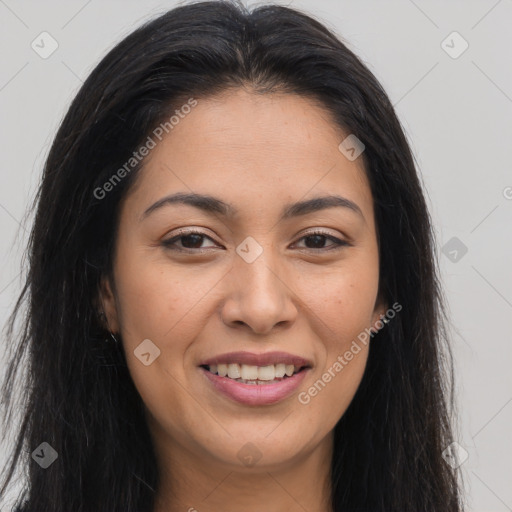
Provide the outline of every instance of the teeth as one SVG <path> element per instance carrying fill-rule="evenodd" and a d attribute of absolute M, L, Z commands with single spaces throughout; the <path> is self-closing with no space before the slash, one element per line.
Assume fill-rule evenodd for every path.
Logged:
<path fill-rule="evenodd" d="M 218 365 L 217 366 L 217 372 L 219 376 L 224 377 L 226 376 L 228 372 L 228 368 L 226 364 L 220 364 Z"/>
<path fill-rule="evenodd" d="M 276 364 L 275 367 L 275 377 L 278 378 L 283 378 L 286 372 L 285 368 L 285 364 Z"/>
<path fill-rule="evenodd" d="M 290 377 L 300 370 L 301 366 L 287 365 L 281 363 L 273 365 L 260 366 L 231 363 L 229 364 L 213 364 L 209 366 L 209 371 L 222 377 L 228 377 L 235 380 L 244 381 L 247 383 L 256 383 L 256 381 L 271 381 L 284 378 L 285 376 Z"/>
<path fill-rule="evenodd" d="M 233 379 L 237 379 L 241 377 L 240 366 L 237 364 L 229 364 L 228 367 L 228 372 L 227 374 L 229 378 Z"/>
<path fill-rule="evenodd" d="M 242 366 L 241 364 L 241 378 L 245 380 L 257 380 L 258 378 L 258 368 L 257 366 L 247 365 L 243 364 Z"/>
<path fill-rule="evenodd" d="M 275 376 L 275 369 L 274 365 L 270 365 L 268 366 L 259 367 L 257 368 L 258 374 L 258 379 L 261 380 L 267 381 L 274 380 Z"/>

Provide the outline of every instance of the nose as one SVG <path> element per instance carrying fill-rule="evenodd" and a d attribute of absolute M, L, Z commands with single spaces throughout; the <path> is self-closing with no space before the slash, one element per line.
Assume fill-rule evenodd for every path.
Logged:
<path fill-rule="evenodd" d="M 240 257 L 236 256 L 233 268 L 227 277 L 228 281 L 227 286 L 229 291 L 221 312 L 223 322 L 230 327 L 244 328 L 258 334 L 267 335 L 278 326 L 282 327 L 291 326 L 297 317 L 296 296 L 293 289 L 293 278 L 290 271 L 286 272 L 283 265 L 279 265 L 270 248 L 266 248 L 255 261 L 249 263 Z"/>

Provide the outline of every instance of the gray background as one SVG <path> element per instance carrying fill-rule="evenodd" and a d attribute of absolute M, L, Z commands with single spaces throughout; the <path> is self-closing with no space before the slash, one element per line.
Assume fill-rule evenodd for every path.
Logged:
<path fill-rule="evenodd" d="M 511 340 L 512 298 L 512 177 L 510 155 L 512 132 L 512 35 L 512 0 L 448 1 L 403 0 L 387 1 L 296 0 L 278 3 L 306 10 L 334 29 L 367 64 L 391 96 L 413 149 L 424 181 L 438 239 L 438 249 L 444 287 L 450 310 L 461 425 L 456 440 L 470 455 L 461 467 L 466 483 L 468 511 L 512 512 L 512 452 L 510 439 L 512 414 Z M 20 261 L 32 218 L 25 218 L 26 209 L 35 192 L 42 166 L 58 124 L 83 80 L 109 49 L 139 24 L 178 4 L 172 1 L 30 1 L 0 0 L 0 41 L 1 49 L 0 90 L 2 155 L 0 198 L 0 325 L 4 325 L 20 287 Z M 51 56 L 43 60 L 30 46 L 43 30 L 49 32 L 60 46 Z M 455 30 L 470 46 L 457 58 L 450 57 L 441 44 Z M 452 54 L 462 49 L 462 41 L 452 37 L 445 42 Z M 4 463 L 11 437 L 0 448 L 0 464 Z M 5 338 L 1 336 L 0 355 L 5 352 Z M 458 246 L 445 246 L 455 236 Z M 459 249 L 467 246 L 466 255 Z"/>

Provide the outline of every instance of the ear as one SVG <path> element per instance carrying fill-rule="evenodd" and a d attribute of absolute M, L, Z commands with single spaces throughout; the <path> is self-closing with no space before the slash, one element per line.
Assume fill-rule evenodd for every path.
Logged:
<path fill-rule="evenodd" d="M 115 296 L 112 290 L 113 289 L 110 280 L 107 276 L 102 276 L 99 288 L 99 311 L 105 315 L 102 319 L 105 329 L 113 333 L 117 333 L 120 331 L 119 326 L 117 308 Z"/>
<path fill-rule="evenodd" d="M 388 309 L 388 305 L 382 293 L 383 292 L 379 292 L 376 301 L 373 314 L 372 315 L 372 325 L 375 325 L 376 322 L 384 317 L 386 312 Z"/>

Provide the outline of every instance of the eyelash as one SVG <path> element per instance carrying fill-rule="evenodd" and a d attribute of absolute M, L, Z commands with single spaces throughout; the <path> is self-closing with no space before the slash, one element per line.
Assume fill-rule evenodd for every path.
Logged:
<path fill-rule="evenodd" d="M 215 241 L 210 237 L 199 231 L 191 230 L 181 232 L 180 234 L 168 240 L 163 240 L 162 245 L 168 249 L 179 252 L 189 253 L 190 254 L 195 253 L 201 254 L 209 252 L 210 248 L 206 249 L 196 249 L 180 248 L 173 246 L 177 240 L 190 235 L 197 235 Z M 301 248 L 314 252 L 335 250 L 339 250 L 343 247 L 352 245 L 347 242 L 339 239 L 323 231 L 313 231 L 302 236 L 299 240 L 317 235 L 322 236 L 336 243 L 333 247 L 323 248 Z"/>

